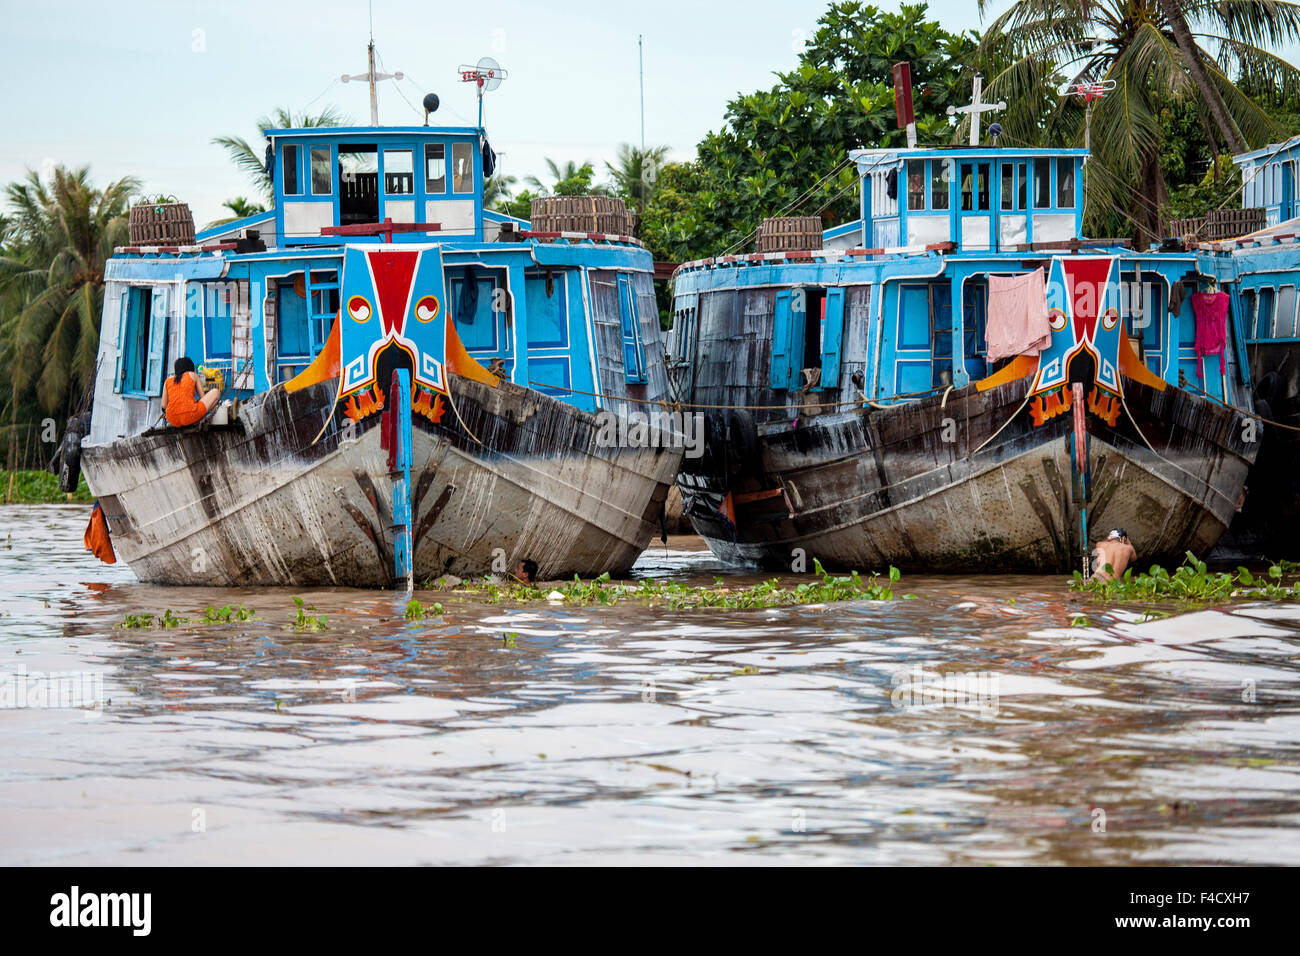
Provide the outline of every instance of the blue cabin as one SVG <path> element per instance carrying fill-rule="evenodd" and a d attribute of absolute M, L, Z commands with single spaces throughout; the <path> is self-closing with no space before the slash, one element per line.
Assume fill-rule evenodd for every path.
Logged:
<path fill-rule="evenodd" d="M 1019 149 L 980 147 L 939 147 L 898 150 L 859 150 L 852 152 L 861 180 L 861 248 L 919 247 L 948 241 L 965 250 L 1013 250 L 1020 245 L 1069 240 L 1081 236 L 1083 207 L 1082 171 L 1087 150 Z"/>
<path fill-rule="evenodd" d="M 272 146 L 276 231 L 286 245 L 338 245 L 337 235 L 322 235 L 322 229 L 381 222 L 438 224 L 434 238 L 453 237 L 459 240 L 483 239 L 483 153 L 487 142 L 477 129 L 420 127 L 271 129 L 264 131 Z M 393 241 L 427 242 L 431 238 L 426 232 L 393 233 Z M 384 241 L 375 235 L 369 241 Z"/>
<path fill-rule="evenodd" d="M 1273 226 L 1300 216 L 1300 200 L 1297 196 L 1297 175 L 1300 171 L 1300 135 L 1279 144 L 1271 144 L 1256 150 L 1234 156 L 1233 161 L 1242 173 L 1243 185 L 1241 206 L 1245 209 L 1260 208 L 1265 210 L 1266 226 Z"/>

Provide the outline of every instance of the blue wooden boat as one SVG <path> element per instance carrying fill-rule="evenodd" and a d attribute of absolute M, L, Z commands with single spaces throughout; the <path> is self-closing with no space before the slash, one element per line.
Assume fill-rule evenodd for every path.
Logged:
<path fill-rule="evenodd" d="M 376 126 L 266 130 L 275 185 L 273 211 L 202 232 L 189 244 L 136 244 L 118 249 L 108 264 L 93 415 L 81 445 L 81 467 L 107 518 L 115 551 L 145 581 L 175 584 L 383 586 L 438 576 L 510 571 L 524 558 L 537 561 L 542 577 L 626 571 L 660 527 L 662 505 L 683 454 L 678 434 L 632 448 L 602 440 L 602 422 L 668 396 L 650 253 L 626 233 L 530 231 L 529 224 L 485 209 L 482 195 L 493 157 L 481 127 Z M 223 388 L 221 405 L 208 421 L 176 430 L 160 420 L 162 383 L 179 355 L 188 356 Z"/>
<path fill-rule="evenodd" d="M 1113 528 L 1126 529 L 1143 562 L 1181 563 L 1185 551 L 1209 552 L 1235 515 L 1257 447 L 1242 416 L 1252 405 L 1239 312 L 1228 316 L 1225 362 L 1198 354 L 1191 295 L 1224 277 L 1181 243 L 1139 252 L 1124 241 L 1081 237 L 1087 151 L 974 146 L 855 151 L 861 198 L 861 219 L 826 231 L 822 247 L 719 256 L 682 265 L 675 274 L 674 325 L 668 349 L 676 400 L 695 404 L 706 416 L 704 456 L 684 461 L 679 481 L 686 513 L 717 555 L 726 560 L 789 569 L 819 559 L 828 566 L 879 570 L 890 564 L 921 570 L 1054 571 L 1085 569 L 1089 544 Z M 989 361 L 990 280 L 1043 270 L 1052 333 L 1043 352 Z"/>
<path fill-rule="evenodd" d="M 1201 255 L 1200 270 L 1215 277 L 1231 292 L 1233 312 L 1240 316 L 1247 368 L 1261 425 L 1261 445 L 1244 506 L 1222 543 L 1223 557 L 1296 557 L 1300 552 L 1300 405 L 1300 330 L 1297 326 L 1297 287 L 1300 283 L 1300 195 L 1297 191 L 1297 165 L 1300 161 L 1300 136 L 1233 157 L 1242 174 L 1242 188 L 1236 200 L 1198 220 L 1178 222 L 1179 231 Z"/>

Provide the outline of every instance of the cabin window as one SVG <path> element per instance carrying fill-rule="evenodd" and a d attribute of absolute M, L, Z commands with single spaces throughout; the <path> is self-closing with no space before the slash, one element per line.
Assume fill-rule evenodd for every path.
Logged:
<path fill-rule="evenodd" d="M 296 145 L 285 145 L 282 151 L 282 177 L 283 191 L 285 195 L 300 195 L 302 192 L 299 175 L 299 161 L 300 147 Z"/>
<path fill-rule="evenodd" d="M 1243 290 L 1240 295 L 1242 306 L 1242 320 L 1247 340 L 1254 338 L 1254 328 L 1256 301 L 1256 294 L 1254 290 Z"/>
<path fill-rule="evenodd" d="M 1015 190 L 1015 169 L 1012 164 L 1004 163 L 1001 166 L 1000 201 L 1000 205 L 1003 210 L 1014 210 Z"/>
<path fill-rule="evenodd" d="M 1051 160 L 1044 158 L 1034 159 L 1034 207 L 1039 208 L 1051 208 Z"/>
<path fill-rule="evenodd" d="M 132 287 L 123 293 L 119 340 L 117 391 L 130 397 L 151 397 L 161 393 L 167 338 L 167 289 L 159 287 Z"/>
<path fill-rule="evenodd" d="M 1057 206 L 1064 209 L 1073 208 L 1075 204 L 1075 177 L 1073 160 L 1060 159 L 1057 164 Z"/>
<path fill-rule="evenodd" d="M 936 160 L 931 162 L 931 205 L 934 210 L 949 210 L 949 180 L 947 161 Z"/>
<path fill-rule="evenodd" d="M 566 273 L 560 269 L 525 273 L 525 298 L 528 344 L 529 349 L 568 348 L 568 302 Z"/>
<path fill-rule="evenodd" d="M 670 356 L 676 364 L 690 364 L 694 350 L 694 334 L 697 316 L 696 298 L 683 296 L 679 298 L 674 312 L 673 323 L 669 336 Z"/>
<path fill-rule="evenodd" d="M 345 147 L 347 154 L 340 153 L 340 164 L 343 169 L 340 179 L 339 202 L 340 224 L 374 223 L 379 220 L 378 169 L 378 147 L 373 144 L 352 144 Z"/>
<path fill-rule="evenodd" d="M 445 146 L 441 143 L 425 145 L 426 187 L 426 194 L 442 194 L 446 192 L 446 175 Z"/>
<path fill-rule="evenodd" d="M 389 196 L 414 194 L 414 180 L 412 152 L 408 150 L 386 150 L 384 152 L 384 192 Z"/>
<path fill-rule="evenodd" d="M 331 150 L 327 148 L 313 148 L 310 153 L 311 157 L 311 190 L 313 195 L 332 195 L 332 173 Z"/>
<path fill-rule="evenodd" d="M 449 307 L 455 323 L 457 333 L 468 351 L 492 353 L 504 350 L 503 329 L 498 327 L 496 306 L 503 304 L 498 301 L 496 275 L 492 272 L 476 271 L 467 268 L 447 281 Z M 473 284 L 468 283 L 472 276 Z"/>
<path fill-rule="evenodd" d="M 210 360 L 229 360 L 232 356 L 232 321 L 234 309 L 233 301 L 235 290 L 233 283 L 221 282 L 201 286 L 202 293 L 203 321 L 206 358 Z"/>
<path fill-rule="evenodd" d="M 973 164 L 965 163 L 961 165 L 962 199 L 962 211 L 986 211 L 990 209 L 990 164 L 986 163 Z"/>
<path fill-rule="evenodd" d="M 1259 304 L 1256 321 L 1255 332 L 1255 339 L 1271 338 L 1272 334 L 1274 311 L 1274 290 L 1270 287 L 1264 287 L 1259 290 Z"/>
<path fill-rule="evenodd" d="M 1297 302 L 1296 285 L 1286 285 L 1279 288 L 1277 292 L 1273 339 L 1295 338 L 1296 333 L 1296 306 Z"/>
<path fill-rule="evenodd" d="M 625 381 L 629 384 L 645 383 L 647 379 L 638 322 L 635 293 L 632 287 L 630 274 L 618 273 L 618 294 L 623 347 Z"/>
<path fill-rule="evenodd" d="M 452 144 L 453 193 L 472 193 L 474 189 L 473 150 L 470 143 L 461 142 Z"/>
<path fill-rule="evenodd" d="M 963 360 L 966 373 L 973 379 L 979 379 L 988 374 L 986 329 L 987 319 L 987 299 L 988 291 L 987 282 L 973 279 L 965 281 L 963 289 Z"/>
<path fill-rule="evenodd" d="M 925 194 L 926 190 L 925 175 L 925 162 L 921 160 L 908 160 L 907 165 L 907 209 L 912 210 L 922 210 L 926 209 Z"/>

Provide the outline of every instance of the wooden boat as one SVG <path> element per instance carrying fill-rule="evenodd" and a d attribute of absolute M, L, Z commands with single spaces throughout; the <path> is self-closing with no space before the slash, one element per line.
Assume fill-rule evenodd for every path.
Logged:
<path fill-rule="evenodd" d="M 1232 296 L 1232 311 L 1240 317 L 1247 382 L 1253 394 L 1256 413 L 1261 417 L 1259 455 L 1251 474 L 1245 503 L 1215 554 L 1225 559 L 1300 558 L 1300 488 L 1295 477 L 1300 471 L 1300 331 L 1297 327 L 1297 287 L 1300 283 L 1300 202 L 1297 198 L 1296 163 L 1300 158 L 1300 136 L 1234 157 L 1244 179 L 1239 208 L 1216 210 L 1203 219 L 1175 223 L 1176 229 L 1200 255 L 1199 270 L 1215 277 Z"/>
<path fill-rule="evenodd" d="M 668 349 L 676 400 L 693 404 L 707 415 L 705 455 L 685 460 L 679 478 L 686 514 L 717 556 L 729 561 L 796 570 L 819 558 L 827 567 L 951 571 L 1083 571 L 1090 545 L 1114 528 L 1126 529 L 1144 567 L 1210 551 L 1236 513 L 1258 444 L 1241 411 L 1251 409 L 1240 324 L 1229 315 L 1226 355 L 1198 356 L 1191 295 L 1217 277 L 1180 244 L 1139 253 L 1122 241 L 1081 239 L 1084 151 L 965 146 L 855 151 L 861 186 L 862 219 L 827 231 L 823 248 L 722 256 L 681 265 L 675 276 L 674 326 Z M 989 362 L 987 335 L 991 277 L 1023 275 L 1042 268 L 1049 307 L 1050 342 L 1043 351 Z"/>
<path fill-rule="evenodd" d="M 646 447 L 620 447 L 602 439 L 602 422 L 668 393 L 649 253 L 629 235 L 532 231 L 526 223 L 483 208 L 483 188 L 492 154 L 480 127 L 368 127 L 267 130 L 276 177 L 273 211 L 199 233 L 193 244 L 123 246 L 109 262 L 92 422 L 81 444 L 81 467 L 107 518 L 114 548 L 142 580 L 167 584 L 383 586 L 438 576 L 511 571 L 524 559 L 536 560 L 542 577 L 625 572 L 660 528 L 661 508 L 683 452 L 672 434 Z M 223 406 L 205 423 L 175 430 L 160 420 L 161 383 L 181 354 L 223 379 Z"/>

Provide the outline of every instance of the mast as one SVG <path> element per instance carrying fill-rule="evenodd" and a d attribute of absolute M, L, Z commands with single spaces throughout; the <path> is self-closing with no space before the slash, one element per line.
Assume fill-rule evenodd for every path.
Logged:
<path fill-rule="evenodd" d="M 371 126 L 378 126 L 377 96 L 376 87 L 375 58 L 375 50 L 372 36 L 368 45 L 368 72 Z"/>

